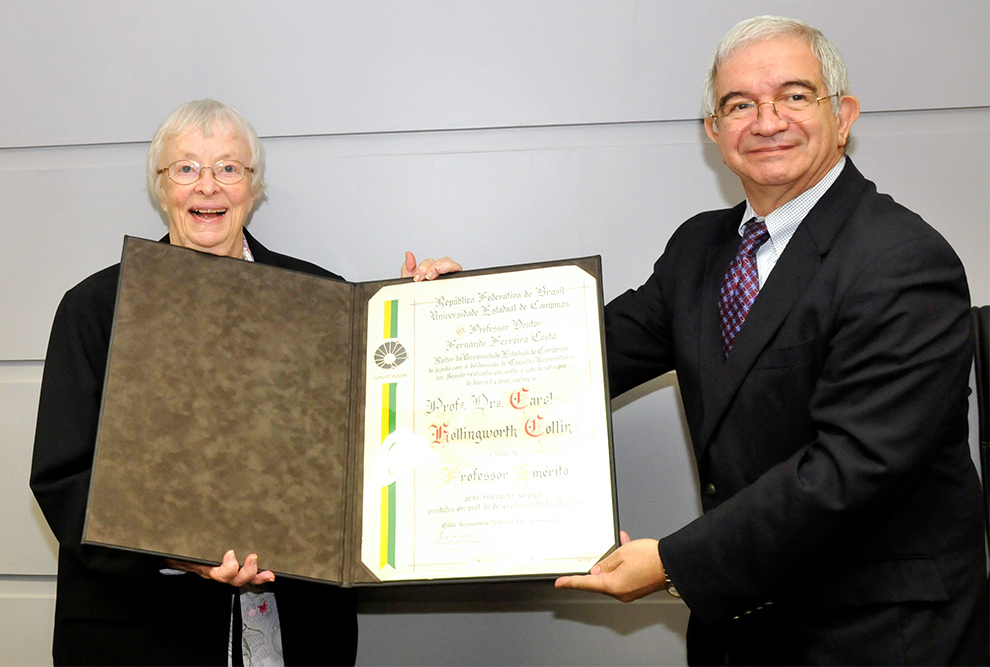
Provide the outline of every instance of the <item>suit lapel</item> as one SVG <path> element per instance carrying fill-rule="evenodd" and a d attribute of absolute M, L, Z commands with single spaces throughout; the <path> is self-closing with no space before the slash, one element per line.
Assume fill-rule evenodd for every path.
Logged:
<path fill-rule="evenodd" d="M 700 442 L 696 443 L 700 455 L 707 447 L 711 429 L 707 426 L 717 420 L 713 419 L 716 409 L 720 415 L 725 406 L 715 404 L 725 377 L 727 363 L 723 351 L 718 305 L 723 277 L 727 268 L 737 253 L 742 240 L 737 231 L 745 208 L 744 203 L 730 210 L 722 225 L 722 233 L 714 243 L 707 248 L 703 291 L 700 297 L 701 307 L 699 345 L 699 357 L 700 379 L 703 398 L 704 418 L 702 423 Z"/>
<path fill-rule="evenodd" d="M 699 447 L 701 453 L 706 451 L 717 426 L 755 363 L 806 290 L 828 252 L 839 228 L 845 223 L 866 182 L 848 159 L 840 177 L 819 201 L 797 229 L 756 299 L 727 359 L 722 352 L 717 303 L 723 274 L 741 242 L 737 238 L 711 250 L 706 270 L 702 332 L 702 386 L 705 412 Z"/>

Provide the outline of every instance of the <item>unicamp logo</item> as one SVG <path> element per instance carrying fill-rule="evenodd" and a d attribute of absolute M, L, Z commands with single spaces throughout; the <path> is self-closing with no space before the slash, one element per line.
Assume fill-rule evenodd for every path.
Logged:
<path fill-rule="evenodd" d="M 408 357 L 406 350 L 398 341 L 387 341 L 380 346 L 374 353 L 374 360 L 377 366 L 386 370 L 394 369 L 403 363 Z"/>

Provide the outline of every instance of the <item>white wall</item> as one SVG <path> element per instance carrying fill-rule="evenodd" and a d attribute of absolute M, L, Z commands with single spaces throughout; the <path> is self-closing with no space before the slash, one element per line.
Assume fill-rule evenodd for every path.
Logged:
<path fill-rule="evenodd" d="M 845 55 L 864 112 L 853 131 L 852 159 L 881 189 L 920 213 L 949 239 L 967 266 L 974 303 L 990 303 L 990 5 L 983 0 L 723 0 L 691 4 L 672 0 L 331 2 L 147 3 L 105 0 L 72 3 L 0 1 L 0 232 L 0 494 L 0 664 L 45 664 L 49 654 L 56 548 L 26 486 L 42 361 L 53 311 L 65 289 L 118 258 L 123 234 L 156 238 L 166 231 L 144 188 L 144 152 L 156 125 L 179 103 L 208 95 L 233 104 L 252 120 L 267 146 L 270 188 L 250 227 L 271 248 L 315 261 L 356 281 L 394 276 L 404 249 L 455 256 L 469 268 L 601 253 L 606 299 L 642 282 L 675 226 L 699 210 L 735 204 L 743 195 L 701 130 L 699 93 L 705 65 L 716 40 L 736 21 L 759 12 L 797 16 L 821 28 Z M 685 607 L 659 595 L 630 606 L 530 585 L 365 595 L 361 619 L 360 664 L 682 664 Z M 635 536 L 660 536 L 698 515 L 695 482 L 674 379 L 666 377 L 613 405 L 621 525 Z"/>

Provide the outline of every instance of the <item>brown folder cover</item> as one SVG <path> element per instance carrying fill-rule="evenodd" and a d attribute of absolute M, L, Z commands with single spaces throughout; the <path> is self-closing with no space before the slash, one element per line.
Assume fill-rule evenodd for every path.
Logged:
<path fill-rule="evenodd" d="M 254 552 L 261 556 L 260 567 L 280 574 L 349 585 L 379 581 L 360 561 L 363 461 L 367 302 L 381 287 L 404 280 L 347 283 L 127 236 L 124 243 L 122 267 L 83 542 L 214 564 L 225 549 L 234 549 L 240 558 Z M 461 276 L 576 263 L 597 278 L 600 274 L 599 257 L 456 274 Z"/>

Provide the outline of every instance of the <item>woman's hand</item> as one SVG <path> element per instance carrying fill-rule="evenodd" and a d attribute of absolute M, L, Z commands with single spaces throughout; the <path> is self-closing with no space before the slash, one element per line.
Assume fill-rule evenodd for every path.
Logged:
<path fill-rule="evenodd" d="M 400 276 L 404 278 L 411 277 L 416 281 L 431 280 L 442 274 L 457 272 L 463 270 L 460 264 L 448 257 L 444 257 L 438 260 L 426 259 L 417 265 L 415 255 L 411 252 L 407 251 L 405 254 L 405 260 L 400 270 Z"/>
<path fill-rule="evenodd" d="M 256 554 L 250 554 L 242 567 L 232 549 L 224 554 L 221 564 L 217 566 L 204 565 L 180 560 L 166 559 L 165 563 L 170 568 L 182 571 L 194 573 L 206 579 L 210 579 L 233 586 L 238 587 L 248 584 L 260 585 L 275 580 L 275 575 L 269 571 L 259 571 L 257 566 L 258 558 Z"/>

